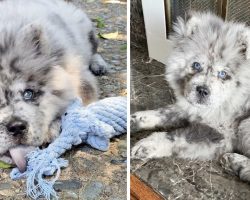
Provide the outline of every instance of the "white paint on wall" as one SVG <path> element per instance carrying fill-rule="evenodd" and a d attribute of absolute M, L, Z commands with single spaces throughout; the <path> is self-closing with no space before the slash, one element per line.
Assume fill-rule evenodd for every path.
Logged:
<path fill-rule="evenodd" d="M 149 57 L 158 61 L 162 63 L 166 64 L 167 58 L 172 48 L 172 44 L 171 41 L 166 38 L 166 30 L 165 15 L 164 0 L 142 0 L 142 4 L 144 17 L 145 27 L 147 40 Z"/>

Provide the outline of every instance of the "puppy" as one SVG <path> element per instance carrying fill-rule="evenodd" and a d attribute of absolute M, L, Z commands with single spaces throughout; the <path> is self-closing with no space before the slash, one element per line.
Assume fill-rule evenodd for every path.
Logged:
<path fill-rule="evenodd" d="M 0 115 L 0 154 L 4 161 L 10 162 L 14 161 L 21 171 L 25 170 L 25 161 L 24 157 L 33 147 L 42 145 L 50 142 L 59 135 L 60 125 L 60 116 L 72 99 L 78 97 L 82 97 L 84 103 L 87 104 L 97 99 L 97 84 L 93 73 L 97 75 L 105 73 L 106 69 L 106 64 L 100 55 L 97 54 L 97 42 L 90 19 L 78 8 L 61 0 L 11 0 L 11 1 L 0 1 Z"/>
<path fill-rule="evenodd" d="M 132 132 L 143 130 L 170 130 L 167 132 L 156 132 L 135 144 L 132 150 L 132 157 L 142 159 L 170 156 L 174 155 L 178 157 L 184 158 L 204 160 L 217 159 L 222 156 L 221 162 L 223 166 L 227 171 L 238 175 L 243 180 L 250 181 L 250 161 L 248 158 L 250 155 L 250 112 L 249 107 L 250 103 L 249 99 L 250 95 L 250 72 L 249 51 L 250 33 L 248 28 L 243 24 L 228 22 L 223 22 L 223 20 L 210 13 L 194 13 L 186 20 L 179 18 L 174 28 L 175 32 L 171 38 L 174 44 L 174 48 L 166 67 L 166 78 L 175 93 L 176 104 L 155 110 L 135 112 L 131 117 L 131 128 Z M 241 152 L 241 155 L 232 152 Z"/>

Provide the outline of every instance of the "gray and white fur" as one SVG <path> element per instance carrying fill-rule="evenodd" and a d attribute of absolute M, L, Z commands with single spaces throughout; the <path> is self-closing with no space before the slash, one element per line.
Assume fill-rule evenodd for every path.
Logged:
<path fill-rule="evenodd" d="M 9 149 L 22 145 L 30 146 L 38 146 L 50 142 L 59 135 L 60 123 L 60 117 L 71 100 L 77 97 L 82 97 L 84 104 L 97 100 L 98 96 L 98 89 L 95 77 L 92 73 L 98 75 L 106 72 L 106 64 L 100 55 L 97 54 L 97 42 L 91 21 L 84 12 L 71 4 L 61 0 L 7 0 L 0 2 L 0 110 L 0 153 L 5 159 L 8 155 Z"/>
<path fill-rule="evenodd" d="M 221 163 L 226 170 L 235 174 L 239 175 L 242 180 L 250 181 L 250 98 L 250 29 L 243 24 L 230 22 L 225 22 L 218 17 L 210 13 L 202 13 L 194 12 L 185 20 L 180 17 L 174 27 L 174 33 L 171 38 L 174 44 L 174 48 L 166 67 L 166 79 L 174 91 L 176 99 L 176 103 L 156 110 L 142 111 L 134 113 L 131 117 L 131 131 L 134 132 L 144 130 L 168 130 L 168 132 L 156 132 L 144 139 L 136 143 L 132 150 L 132 158 L 146 159 L 155 157 L 174 156 L 192 159 L 206 160 L 222 158 Z"/>

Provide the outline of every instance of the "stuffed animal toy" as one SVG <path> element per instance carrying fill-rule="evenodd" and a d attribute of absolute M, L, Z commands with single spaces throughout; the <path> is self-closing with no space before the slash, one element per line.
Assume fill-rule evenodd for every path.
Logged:
<path fill-rule="evenodd" d="M 68 166 L 68 161 L 59 157 L 66 151 L 71 149 L 73 145 L 78 145 L 82 143 L 86 143 L 97 149 L 104 151 L 108 150 L 110 138 L 126 132 L 127 128 L 127 104 L 126 97 L 110 97 L 96 102 L 84 107 L 80 99 L 74 100 L 68 107 L 62 118 L 61 132 L 60 136 L 56 139 L 45 149 L 37 149 L 27 155 L 27 167 L 26 171 L 22 173 L 16 168 L 13 169 L 10 175 L 12 179 L 27 178 L 27 193 L 31 198 L 36 199 L 43 197 L 47 199 L 53 198 L 58 199 L 56 192 L 53 188 L 54 183 L 59 177 L 62 168 Z M 51 179 L 45 179 L 44 175 L 49 176 L 55 175 L 53 174 L 56 173 L 55 177 Z"/>

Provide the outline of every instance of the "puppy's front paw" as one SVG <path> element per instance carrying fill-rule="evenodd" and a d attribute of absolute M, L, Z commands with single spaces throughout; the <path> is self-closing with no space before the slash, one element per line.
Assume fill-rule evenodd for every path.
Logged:
<path fill-rule="evenodd" d="M 144 130 L 148 130 L 152 129 L 150 127 L 150 121 L 149 117 L 150 119 L 149 111 L 138 111 L 131 115 L 130 122 L 130 127 L 131 133 L 139 132 L 140 131 Z"/>
<path fill-rule="evenodd" d="M 143 139 L 136 143 L 134 147 L 132 148 L 131 157 L 134 158 L 145 160 L 146 159 L 160 157 L 171 156 L 172 154 L 173 142 L 169 140 L 166 136 L 167 133 L 165 132 L 156 132 L 154 133 L 148 137 Z"/>
<path fill-rule="evenodd" d="M 148 141 L 147 142 L 147 138 L 142 140 L 137 143 L 136 144 L 132 149 L 131 156 L 132 158 L 144 160 L 149 158 L 153 157 L 154 153 L 156 150 L 156 146 L 152 145 L 153 144 Z"/>
<path fill-rule="evenodd" d="M 98 76 L 103 75 L 107 73 L 108 65 L 104 60 L 99 54 L 95 54 L 93 57 L 92 61 L 89 67 L 91 71 L 92 71 L 94 75 Z"/>

